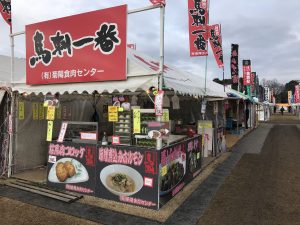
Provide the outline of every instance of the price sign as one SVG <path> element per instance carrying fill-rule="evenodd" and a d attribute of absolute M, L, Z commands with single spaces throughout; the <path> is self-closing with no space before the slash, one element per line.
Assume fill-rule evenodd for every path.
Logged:
<path fill-rule="evenodd" d="M 53 125 L 53 121 L 48 121 L 47 132 L 47 139 L 46 140 L 48 141 L 52 141 L 52 137 Z"/>
<path fill-rule="evenodd" d="M 165 176 L 167 173 L 167 165 L 166 165 L 162 167 L 161 170 L 161 176 Z"/>
<path fill-rule="evenodd" d="M 33 120 L 38 120 L 39 118 L 39 103 L 34 102 L 33 104 L 32 102 L 32 112 Z"/>
<path fill-rule="evenodd" d="M 141 131 L 141 118 L 140 109 L 133 109 L 133 133 L 140 133 Z"/>
<path fill-rule="evenodd" d="M 162 121 L 165 122 L 169 122 L 169 110 L 168 109 L 164 109 L 163 112 L 163 116 Z"/>
<path fill-rule="evenodd" d="M 48 106 L 47 112 L 47 116 L 46 119 L 49 120 L 54 120 L 55 118 L 55 106 Z"/>
<path fill-rule="evenodd" d="M 57 142 L 63 142 L 64 138 L 67 128 L 68 123 L 64 122 L 63 122 L 61 126 L 60 132 L 59 135 Z"/>
<path fill-rule="evenodd" d="M 111 122 L 117 122 L 118 120 L 118 106 L 108 106 L 108 121 Z"/>
<path fill-rule="evenodd" d="M 45 114 L 45 112 L 44 103 L 40 103 L 39 106 L 39 120 L 44 120 Z"/>
<path fill-rule="evenodd" d="M 117 113 L 118 111 L 118 106 L 108 106 L 108 113 Z"/>
<path fill-rule="evenodd" d="M 19 120 L 24 120 L 25 109 L 25 105 L 24 102 L 19 102 L 18 107 L 19 111 L 18 109 L 18 116 Z"/>

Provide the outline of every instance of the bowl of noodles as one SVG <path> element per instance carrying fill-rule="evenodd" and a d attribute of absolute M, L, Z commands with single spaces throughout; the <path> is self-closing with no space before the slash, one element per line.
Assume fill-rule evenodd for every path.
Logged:
<path fill-rule="evenodd" d="M 130 196 L 136 194 L 143 186 L 143 178 L 139 172 L 132 168 L 128 166 L 117 164 L 113 164 L 115 165 L 111 165 L 107 166 L 101 170 L 100 175 L 100 179 L 105 188 L 112 193 L 119 196 L 122 195 L 126 196 Z"/>

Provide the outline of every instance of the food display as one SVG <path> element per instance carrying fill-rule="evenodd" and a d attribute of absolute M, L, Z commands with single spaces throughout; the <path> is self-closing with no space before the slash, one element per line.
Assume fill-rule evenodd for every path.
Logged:
<path fill-rule="evenodd" d="M 112 173 L 114 174 L 109 175 L 106 180 L 107 186 L 116 191 L 124 193 L 125 192 L 133 192 L 135 189 L 135 183 L 133 179 L 129 176 L 123 173 Z"/>
<path fill-rule="evenodd" d="M 119 136 L 120 138 L 120 145 L 130 145 L 131 143 L 131 137 L 132 130 L 131 123 L 131 112 L 129 111 L 125 111 L 121 112 L 118 112 L 119 116 L 118 117 L 118 121 L 116 122 L 114 122 L 113 128 L 113 132 L 114 136 Z"/>
<path fill-rule="evenodd" d="M 178 162 L 172 164 L 168 167 L 166 175 L 161 178 L 161 182 L 160 191 L 162 192 L 161 194 L 167 193 L 181 181 L 185 173 L 184 166 L 182 163 Z"/>

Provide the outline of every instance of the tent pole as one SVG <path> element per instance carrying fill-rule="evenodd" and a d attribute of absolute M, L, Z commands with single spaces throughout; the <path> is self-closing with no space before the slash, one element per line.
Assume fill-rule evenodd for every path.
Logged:
<path fill-rule="evenodd" d="M 237 110 L 236 108 L 237 112 L 237 134 L 239 134 L 239 98 L 237 101 Z"/>
<path fill-rule="evenodd" d="M 11 177 L 12 173 L 13 159 L 13 151 L 14 141 L 14 137 L 13 132 L 14 134 L 15 116 L 16 114 L 14 113 L 15 109 L 14 107 L 15 105 L 15 97 L 14 92 L 11 92 L 10 112 L 10 117 L 8 118 L 12 121 L 8 122 L 11 123 L 9 143 L 8 161 L 8 174 L 7 172 L 8 178 Z"/>

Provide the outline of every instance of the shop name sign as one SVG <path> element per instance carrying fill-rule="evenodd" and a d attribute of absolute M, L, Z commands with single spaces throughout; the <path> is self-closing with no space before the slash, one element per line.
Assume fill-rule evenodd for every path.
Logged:
<path fill-rule="evenodd" d="M 127 6 L 124 5 L 115 7 L 66 17 L 38 23 L 32 24 L 26 26 L 26 83 L 30 85 L 41 84 L 62 83 L 103 81 L 110 80 L 126 80 L 126 37 L 127 15 Z"/>

